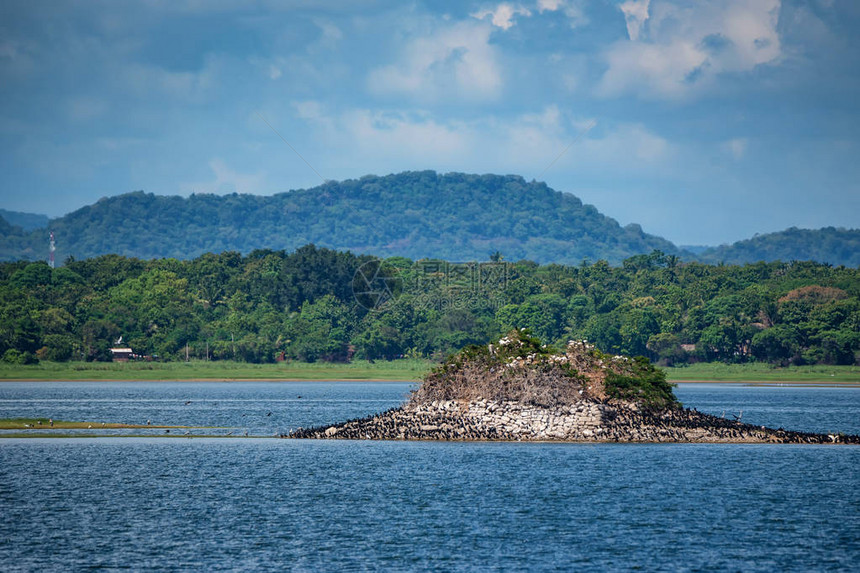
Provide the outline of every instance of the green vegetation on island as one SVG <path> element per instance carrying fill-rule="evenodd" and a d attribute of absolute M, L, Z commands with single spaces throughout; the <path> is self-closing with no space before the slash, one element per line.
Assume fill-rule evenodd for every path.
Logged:
<path fill-rule="evenodd" d="M 472 402 L 478 400 L 488 400 L 496 402 L 515 402 L 549 408 L 573 404 L 583 400 L 612 398 L 639 403 L 652 407 L 674 407 L 678 404 L 664 373 L 645 358 L 605 354 L 586 341 L 569 341 L 561 351 L 545 344 L 525 330 L 513 330 L 492 344 L 468 347 L 452 356 L 426 376 L 420 387 L 413 393 L 412 402 L 417 404 L 444 401 Z"/>

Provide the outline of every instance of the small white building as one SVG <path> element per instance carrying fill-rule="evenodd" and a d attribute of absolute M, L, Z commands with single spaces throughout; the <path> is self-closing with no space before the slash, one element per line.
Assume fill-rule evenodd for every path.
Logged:
<path fill-rule="evenodd" d="M 111 348 L 111 352 L 113 361 L 118 362 L 127 362 L 135 358 L 135 356 L 131 348 Z"/>

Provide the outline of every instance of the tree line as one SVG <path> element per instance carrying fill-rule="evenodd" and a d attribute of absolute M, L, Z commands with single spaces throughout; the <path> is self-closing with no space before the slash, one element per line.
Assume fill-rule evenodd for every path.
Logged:
<path fill-rule="evenodd" d="M 772 262 L 739 266 L 687 263 L 658 251 L 625 259 L 616 267 L 602 260 L 578 265 L 540 264 L 529 261 L 505 262 L 502 253 L 494 253 L 490 262 L 466 263 L 393 257 L 382 260 L 308 245 L 294 251 L 256 250 L 245 256 L 237 252 L 209 253 L 192 260 L 163 259 L 143 260 L 114 255 L 69 261 L 55 270 L 42 262 L 0 263 L 0 354 L 6 362 L 111 360 L 111 347 L 120 339 L 136 353 L 164 360 L 202 359 L 271 362 L 281 358 L 303 361 L 387 360 L 407 356 L 439 359 L 468 345 L 486 343 L 513 328 L 527 328 L 541 339 L 559 345 L 586 338 L 604 352 L 646 356 L 666 365 L 695 361 L 762 361 L 777 364 L 860 364 L 860 269 L 808 262 Z"/>

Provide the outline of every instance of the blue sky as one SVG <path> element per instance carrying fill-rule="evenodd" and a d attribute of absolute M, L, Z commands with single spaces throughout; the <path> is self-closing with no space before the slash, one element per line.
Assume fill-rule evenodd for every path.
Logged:
<path fill-rule="evenodd" d="M 484 2 L 156 0 L 133 2 L 106 0 L 42 2 L 3 0 L 0 11 L 0 207 L 58 216 L 104 197 L 140 189 L 158 194 L 241 193 L 268 194 L 320 184 L 320 177 L 337 180 L 418 169 L 523 175 L 575 195 L 625 224 L 634 222 L 679 244 L 719 244 L 789 227 L 860 226 L 860 3 L 853 0 L 531 0 L 520 2 Z M 312 166 L 311 170 L 260 118 L 261 114 Z"/>

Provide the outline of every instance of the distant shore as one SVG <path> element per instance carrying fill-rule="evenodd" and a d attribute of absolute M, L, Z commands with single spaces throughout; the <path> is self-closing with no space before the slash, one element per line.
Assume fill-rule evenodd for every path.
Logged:
<path fill-rule="evenodd" d="M 92 363 L 80 362 L 58 363 L 45 362 L 29 366 L 0 364 L 0 381 L 199 381 L 222 382 L 238 381 L 293 382 L 331 381 L 354 382 L 417 382 L 436 364 L 428 360 L 405 359 L 390 361 L 354 361 L 346 364 L 324 363 L 301 363 L 251 364 L 225 361 L 219 362 L 212 361 L 127 363 Z M 808 366 L 777 368 L 764 364 L 740 364 L 700 363 L 683 367 L 665 369 L 668 380 L 675 383 L 736 383 L 769 385 L 780 384 L 795 385 L 860 387 L 860 366 Z"/>

